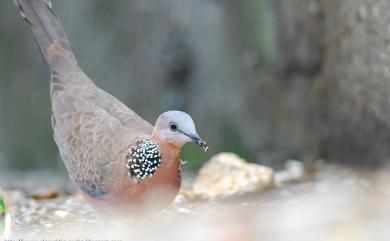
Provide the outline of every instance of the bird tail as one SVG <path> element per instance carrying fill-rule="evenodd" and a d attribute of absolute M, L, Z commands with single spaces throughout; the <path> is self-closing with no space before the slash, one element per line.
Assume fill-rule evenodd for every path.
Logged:
<path fill-rule="evenodd" d="M 22 17 L 28 22 L 31 27 L 38 45 L 44 58 L 51 68 L 55 67 L 53 62 L 53 58 L 58 62 L 58 58 L 54 58 L 59 52 L 63 59 L 59 61 L 77 65 L 77 62 L 72 51 L 66 35 L 58 18 L 52 8 L 51 0 L 14 0 L 14 2 L 21 12 Z M 52 54 L 50 50 L 56 50 Z"/>

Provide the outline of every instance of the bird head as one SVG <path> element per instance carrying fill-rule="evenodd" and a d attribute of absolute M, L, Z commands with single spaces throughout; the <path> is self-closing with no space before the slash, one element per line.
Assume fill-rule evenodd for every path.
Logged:
<path fill-rule="evenodd" d="M 157 120 L 154 128 L 153 135 L 157 135 L 160 140 L 168 142 L 173 144 L 181 148 L 185 143 L 189 142 L 193 142 L 201 146 L 205 152 L 208 150 L 208 146 L 206 142 L 197 134 L 194 122 L 192 118 L 186 113 L 181 111 L 168 111 L 163 113 L 159 116 Z"/>

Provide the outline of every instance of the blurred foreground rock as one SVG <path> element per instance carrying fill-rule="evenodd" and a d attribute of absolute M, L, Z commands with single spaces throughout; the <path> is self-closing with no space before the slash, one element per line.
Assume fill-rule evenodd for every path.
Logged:
<path fill-rule="evenodd" d="M 198 195 L 204 198 L 208 198 L 212 199 L 217 198 L 223 198 L 266 189 L 273 186 L 273 177 L 274 173 L 271 168 L 252 163 L 248 163 L 235 154 L 231 153 L 221 153 L 214 156 L 201 168 L 193 186 L 193 192 Z"/>

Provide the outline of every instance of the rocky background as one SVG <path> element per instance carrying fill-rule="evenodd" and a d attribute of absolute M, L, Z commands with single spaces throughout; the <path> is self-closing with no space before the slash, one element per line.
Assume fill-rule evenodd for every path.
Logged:
<path fill-rule="evenodd" d="M 99 85 L 122 100 L 152 124 L 159 113 L 168 109 L 182 109 L 195 117 L 199 132 L 211 143 L 210 156 L 204 155 L 193 146 L 187 146 L 182 158 L 190 161 L 189 167 L 199 167 L 202 161 L 221 151 L 232 151 L 252 161 L 274 166 L 290 158 L 310 162 L 319 158 L 362 166 L 372 167 L 388 161 L 389 122 L 390 58 L 390 2 L 383 0 L 251 0 L 245 1 L 223 0 L 154 0 L 146 1 L 129 0 L 99 1 L 54 1 L 54 6 L 68 34 L 80 65 Z M 0 1 L 0 164 L 3 168 L 64 170 L 51 135 L 50 106 L 48 92 L 48 73 L 33 39 L 30 29 L 23 21 L 11 1 Z"/>

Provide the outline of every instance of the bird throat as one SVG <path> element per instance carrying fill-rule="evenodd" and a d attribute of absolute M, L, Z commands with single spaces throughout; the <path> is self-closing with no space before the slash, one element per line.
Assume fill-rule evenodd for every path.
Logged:
<path fill-rule="evenodd" d="M 130 149 L 127 158 L 127 162 L 128 174 L 139 182 L 147 177 L 152 177 L 157 170 L 161 164 L 161 154 L 158 149 L 156 145 L 150 139 L 147 139 L 137 142 L 137 146 Z"/>

